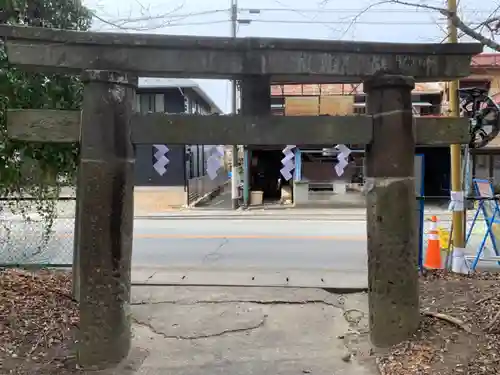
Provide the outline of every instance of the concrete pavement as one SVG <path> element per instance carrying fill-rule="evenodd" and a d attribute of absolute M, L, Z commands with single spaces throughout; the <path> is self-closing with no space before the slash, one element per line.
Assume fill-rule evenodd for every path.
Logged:
<path fill-rule="evenodd" d="M 301 375 L 305 374 L 322 375 L 377 375 L 367 338 L 367 294 L 334 295 L 319 289 L 172 287 L 134 287 L 132 291 L 131 311 L 134 324 L 133 348 L 128 360 L 112 373 L 118 375 L 207 375 L 227 374 L 250 375 Z"/>

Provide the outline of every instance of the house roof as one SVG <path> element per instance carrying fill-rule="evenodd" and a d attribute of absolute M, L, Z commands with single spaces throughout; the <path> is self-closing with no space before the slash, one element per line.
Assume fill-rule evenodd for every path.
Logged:
<path fill-rule="evenodd" d="M 220 113 L 224 113 L 221 109 L 213 100 L 200 86 L 196 81 L 190 79 L 180 78 L 156 78 L 141 77 L 139 80 L 138 86 L 140 89 L 149 88 L 156 88 L 154 89 L 163 88 L 189 88 L 196 92 L 211 108 L 213 112 Z"/>
<path fill-rule="evenodd" d="M 472 67 L 491 68 L 500 68 L 500 53 L 484 53 L 476 55 L 472 59 L 472 64 L 471 62 Z"/>

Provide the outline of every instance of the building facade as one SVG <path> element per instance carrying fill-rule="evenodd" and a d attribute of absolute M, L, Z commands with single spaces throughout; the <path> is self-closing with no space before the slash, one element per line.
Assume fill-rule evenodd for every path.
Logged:
<path fill-rule="evenodd" d="M 275 85 L 271 87 L 272 99 L 272 112 L 276 115 L 345 115 L 365 113 L 365 97 L 362 84 L 293 84 L 289 85 Z M 335 155 L 325 156 L 320 148 L 301 151 L 301 176 L 296 178 L 320 182 L 321 180 L 332 181 L 338 179 L 346 181 L 348 184 L 360 179 L 363 167 L 363 149 L 354 145 L 349 146 L 356 152 L 345 176 L 338 177 L 332 168 L 326 166 L 335 162 Z M 425 175 L 424 190 L 426 195 L 440 199 L 448 199 L 450 188 L 450 155 L 448 147 L 417 147 L 416 153 L 425 155 Z M 460 88 L 478 87 L 487 89 L 491 98 L 500 105 L 500 53 L 483 53 L 472 58 L 472 75 L 460 81 Z M 447 115 L 449 111 L 449 103 L 447 83 L 439 82 L 435 83 L 417 83 L 412 95 L 415 116 L 432 116 Z M 470 150 L 471 169 L 468 174 L 473 177 L 488 179 L 494 182 L 498 193 L 500 193 L 500 136 L 483 148 Z"/>
<path fill-rule="evenodd" d="M 353 151 L 350 158 L 350 162 L 342 176 L 338 176 L 333 167 L 337 160 L 336 153 L 327 151 L 335 145 L 324 145 L 317 147 L 304 147 L 297 156 L 296 165 L 300 165 L 300 173 L 296 173 L 294 184 L 302 190 L 308 189 L 309 200 L 319 199 L 331 204 L 333 198 L 341 193 L 344 199 L 353 201 L 353 196 L 362 189 L 364 177 L 364 146 L 358 145 L 348 145 Z M 289 84 L 271 86 L 272 104 L 272 111 L 274 115 L 298 116 L 335 115 L 339 116 L 365 113 L 366 98 L 362 84 Z M 425 155 L 425 188 L 426 194 L 447 199 L 449 195 L 449 181 L 450 159 L 448 147 L 419 147 L 415 152 Z M 438 116 L 442 110 L 441 105 L 443 100 L 444 84 L 438 83 L 417 83 L 412 94 L 413 108 L 416 116 Z M 358 204 L 364 204 L 364 199 L 360 199 Z M 300 196 L 307 195 L 303 192 Z"/>
<path fill-rule="evenodd" d="M 135 194 L 142 192 L 156 198 L 151 198 L 152 204 L 160 203 L 166 207 L 180 207 L 191 203 L 203 191 L 189 192 L 190 185 L 196 185 L 198 190 L 200 183 L 194 184 L 196 179 L 207 179 L 205 164 L 212 145 L 186 145 L 166 144 L 169 150 L 165 156 L 169 159 L 165 173 L 161 174 L 153 167 L 157 160 L 155 156 L 157 149 L 152 145 L 136 145 Z M 195 81 L 187 79 L 139 78 L 136 101 L 136 110 L 142 113 L 157 112 L 176 114 L 184 113 L 206 115 L 222 113 L 221 109 L 213 101 L 200 87 Z M 204 185 L 208 188 L 212 186 L 207 181 Z"/>

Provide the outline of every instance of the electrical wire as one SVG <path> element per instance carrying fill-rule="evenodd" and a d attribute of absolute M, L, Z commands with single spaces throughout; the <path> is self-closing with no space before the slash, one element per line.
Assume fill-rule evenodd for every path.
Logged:
<path fill-rule="evenodd" d="M 239 8 L 240 11 L 249 12 L 255 11 L 264 12 L 289 12 L 314 13 L 360 13 L 365 9 L 334 8 L 311 9 L 289 8 Z M 420 9 L 416 8 L 412 10 L 411 8 L 403 9 L 394 9 L 388 8 L 384 9 L 380 8 L 376 8 L 370 11 L 370 13 L 433 13 L 434 11 L 427 9 Z M 485 9 L 481 9 L 467 10 L 465 9 L 460 12 L 463 13 L 472 13 L 476 14 L 481 13 L 490 13 L 492 10 Z"/>
<path fill-rule="evenodd" d="M 230 21 L 226 20 L 217 20 L 182 23 L 178 22 L 188 18 L 228 12 L 228 9 L 214 9 L 210 10 L 180 14 L 173 12 L 165 13 L 153 16 L 146 16 L 127 18 L 119 18 L 112 21 L 106 20 L 94 13 L 94 17 L 102 22 L 118 28 L 125 28 L 129 30 L 144 30 L 151 29 L 151 27 L 139 27 L 135 28 L 126 26 L 128 24 L 150 21 L 161 20 L 168 18 L 164 23 L 153 27 L 154 29 L 171 26 L 172 27 L 217 24 Z M 311 24 L 322 24 L 324 25 L 347 24 L 353 21 L 349 20 L 325 21 L 307 17 L 304 13 L 350 13 L 363 12 L 363 10 L 355 9 L 306 9 L 284 8 L 239 8 L 239 12 L 250 12 L 258 10 L 260 12 L 293 12 L 307 18 L 303 21 L 299 20 L 270 20 L 252 19 L 251 22 L 268 23 Z M 436 24 L 435 22 L 427 21 L 414 21 L 410 22 L 396 21 L 356 21 L 355 24 L 376 25 L 425 25 Z M 364 14 L 375 13 L 403 13 L 407 14 L 416 13 L 433 13 L 429 10 L 379 9 L 371 9 Z M 492 14 L 491 10 L 474 10 L 475 16 L 479 12 L 483 12 Z M 478 21 L 472 23 L 478 25 L 482 23 Z M 447 22 L 443 20 L 443 25 Z"/>
<path fill-rule="evenodd" d="M 159 29 L 170 25 L 175 26 L 186 26 L 208 24 L 205 22 L 197 22 L 186 24 L 178 24 L 178 22 L 193 17 L 210 15 L 225 12 L 227 12 L 227 9 L 218 9 L 195 12 L 180 14 L 175 13 L 177 9 L 155 16 L 148 15 L 146 16 L 122 18 L 111 20 L 106 19 L 100 16 L 94 11 L 92 13 L 93 17 L 105 24 L 125 31 L 142 31 Z M 159 20 L 165 20 L 160 24 L 141 27 L 135 27 L 131 25 L 143 22 L 157 21 Z M 219 21 L 211 21 L 209 22 L 220 23 Z"/>
<path fill-rule="evenodd" d="M 217 20 L 215 21 L 208 21 L 192 22 L 178 23 L 167 21 L 164 23 L 156 25 L 150 25 L 142 27 L 124 26 L 118 26 L 112 23 L 102 21 L 112 27 L 117 27 L 123 30 L 128 31 L 151 31 L 171 27 L 181 27 L 192 26 L 209 25 L 229 23 L 229 20 Z"/>
<path fill-rule="evenodd" d="M 361 25 L 402 26 L 409 25 L 407 26 L 424 25 L 446 25 L 446 20 L 433 22 L 431 21 L 406 21 L 408 22 L 400 21 L 356 21 L 354 24 Z M 127 27 L 128 30 L 150 30 L 167 27 L 177 27 L 201 25 L 207 25 L 227 23 L 231 21 L 223 19 L 219 20 L 180 23 L 174 22 L 165 22 L 164 24 L 153 26 L 145 26 L 142 28 Z M 330 21 L 322 22 L 306 20 L 264 20 L 256 19 L 251 21 L 251 23 L 261 23 L 284 24 L 319 24 L 342 25 L 346 25 L 352 22 L 348 20 Z M 471 23 L 472 25 L 481 23 L 479 21 L 476 23 Z"/>
<path fill-rule="evenodd" d="M 191 17 L 208 15 L 221 13 L 229 11 L 227 9 L 215 9 L 211 10 L 202 11 L 186 13 L 182 14 L 182 13 L 178 14 L 174 12 L 163 13 L 163 14 L 152 16 L 144 16 L 138 17 L 120 18 L 116 19 L 112 22 L 126 22 L 130 23 L 137 22 L 148 21 L 159 20 L 167 18 L 174 18 L 174 19 Z"/>
<path fill-rule="evenodd" d="M 333 31 L 338 32 L 339 30 L 333 29 L 331 25 L 371 25 L 392 26 L 396 25 L 401 26 L 407 25 L 411 26 L 422 25 L 447 25 L 446 19 L 435 21 L 363 21 L 356 18 L 326 21 L 309 17 L 304 13 L 346 13 L 363 12 L 363 10 L 342 8 L 336 9 L 306 9 L 284 8 L 239 8 L 239 12 L 250 12 L 258 10 L 260 12 L 282 12 L 284 11 L 293 12 L 302 16 L 307 19 L 301 20 L 267 19 L 256 18 L 249 20 L 253 23 L 292 24 L 309 24 L 324 25 Z M 98 16 L 94 13 L 95 18 L 108 25 L 125 30 L 134 31 L 143 31 L 152 30 L 170 27 L 178 27 L 221 24 L 231 22 L 227 19 L 187 22 L 180 22 L 192 17 L 202 16 L 228 12 L 228 9 L 214 9 L 202 11 L 182 14 L 177 14 L 173 11 L 159 15 L 153 16 L 144 16 L 132 18 L 123 18 L 111 21 L 106 20 Z M 433 13 L 429 10 L 389 9 L 374 8 L 367 11 L 363 14 L 376 13 L 407 13 L 405 14 L 418 13 Z M 165 19 L 169 19 L 157 25 L 139 26 L 135 27 L 129 24 Z M 477 16 L 477 12 L 488 12 L 491 16 L 491 10 L 476 10 L 471 11 Z M 472 25 L 480 25 L 485 20 L 471 22 Z M 280 1 L 274 0 L 280 5 L 284 5 Z"/>
<path fill-rule="evenodd" d="M 153 25 L 141 27 L 135 27 L 129 26 L 121 28 L 131 31 L 140 31 L 155 30 L 170 27 L 180 27 L 191 26 L 212 25 L 229 23 L 229 20 L 219 20 L 215 21 L 187 22 L 182 23 L 170 22 L 166 22 L 160 25 Z M 446 25 L 446 21 L 438 22 L 425 21 L 419 22 L 414 21 L 410 22 L 394 21 L 395 22 L 381 21 L 356 21 L 355 24 L 358 25 L 385 26 L 433 26 Z M 252 20 L 252 23 L 260 23 L 283 24 L 287 25 L 300 24 L 319 24 L 319 22 L 303 20 L 305 21 L 296 20 L 298 21 L 286 20 Z M 339 25 L 346 25 L 350 24 L 350 21 L 332 21 L 321 23 L 322 24 Z M 116 27 L 116 25 L 111 24 L 110 26 Z"/>
<path fill-rule="evenodd" d="M 355 23 L 358 25 L 416 25 L 427 25 L 446 24 L 446 20 L 432 22 L 434 21 L 368 21 L 356 21 Z M 302 20 L 266 20 L 256 19 L 251 21 L 254 23 L 271 23 L 294 24 L 317 24 L 321 22 L 316 21 Z M 349 24 L 352 20 L 340 20 L 336 21 L 326 21 L 320 23 L 328 24 L 338 24 L 342 25 Z M 471 22 L 472 25 L 481 23 L 478 21 L 477 23 Z"/>

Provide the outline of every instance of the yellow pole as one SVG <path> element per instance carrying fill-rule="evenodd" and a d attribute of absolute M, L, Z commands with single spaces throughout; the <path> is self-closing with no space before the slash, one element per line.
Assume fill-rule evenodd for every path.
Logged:
<path fill-rule="evenodd" d="M 455 192 L 463 191 L 461 169 L 461 145 L 455 144 L 450 146 L 451 160 L 451 190 Z M 464 213 L 464 211 L 453 211 L 452 224 L 453 222 L 453 244 L 454 248 L 465 249 Z M 458 94 L 459 82 L 460 81 L 456 80 L 449 83 L 449 96 L 450 116 L 457 117 L 460 115 Z M 448 24 L 448 43 L 458 43 L 457 30 L 456 26 L 449 19 Z M 449 12 L 456 14 L 457 10 L 457 0 L 448 0 L 447 3 Z"/>

